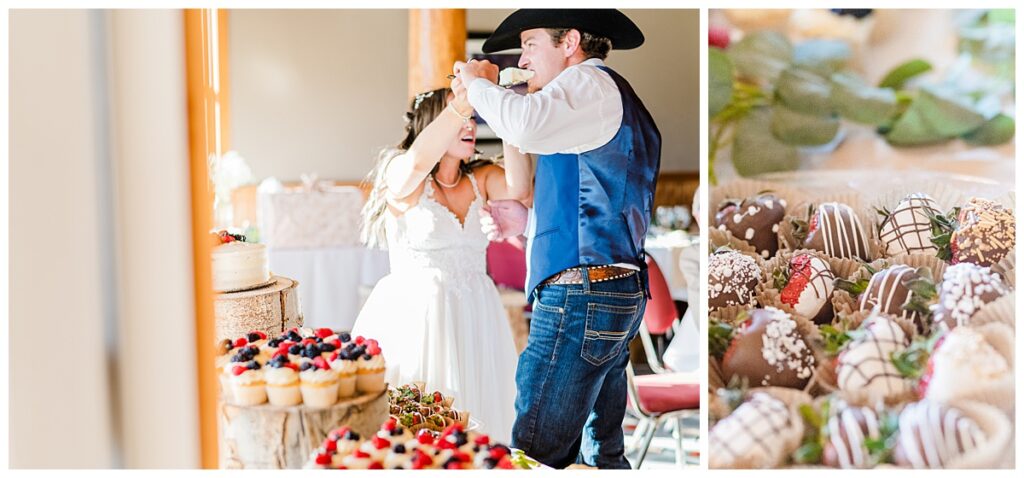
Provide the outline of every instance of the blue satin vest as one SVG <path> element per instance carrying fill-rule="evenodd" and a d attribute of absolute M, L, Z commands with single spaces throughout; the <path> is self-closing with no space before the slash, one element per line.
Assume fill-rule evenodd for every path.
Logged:
<path fill-rule="evenodd" d="M 563 270 L 574 267 L 626 263 L 635 265 L 646 273 L 644 243 L 650 222 L 656 183 L 660 167 L 661 136 L 651 116 L 626 80 L 609 68 L 600 66 L 615 81 L 621 95 L 623 110 L 622 122 L 616 135 L 606 144 L 596 149 L 579 154 L 555 154 L 538 156 L 534 187 L 534 234 L 531 239 L 526 293 L 532 300 L 533 292 L 542 281 Z"/>

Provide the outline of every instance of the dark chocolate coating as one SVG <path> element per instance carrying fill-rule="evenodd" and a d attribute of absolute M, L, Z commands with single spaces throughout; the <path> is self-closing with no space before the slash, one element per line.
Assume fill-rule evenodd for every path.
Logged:
<path fill-rule="evenodd" d="M 777 386 L 801 389 L 806 386 L 813 373 L 815 361 L 812 351 L 797 329 L 786 334 L 786 338 L 803 346 L 798 350 L 791 350 L 773 364 L 766 359 L 764 351 L 765 343 L 765 334 L 770 324 L 780 320 L 792 320 L 789 315 L 776 309 L 754 309 L 749 312 L 749 319 L 734 337 L 722 360 L 722 373 L 727 383 L 735 376 L 745 377 L 751 387 L 762 386 Z"/>
<path fill-rule="evenodd" d="M 765 193 L 754 197 L 745 199 L 738 203 L 734 200 L 725 201 L 720 205 L 715 218 L 715 225 L 720 229 L 728 230 L 734 237 L 745 241 L 754 247 L 759 255 L 767 259 L 775 255 L 779 248 L 778 243 L 777 226 L 783 219 L 785 215 L 785 203 L 773 194 Z"/>

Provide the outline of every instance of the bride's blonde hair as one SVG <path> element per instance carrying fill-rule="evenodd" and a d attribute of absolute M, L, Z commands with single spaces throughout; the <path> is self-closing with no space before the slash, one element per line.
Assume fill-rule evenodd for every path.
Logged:
<path fill-rule="evenodd" d="M 392 148 L 384 148 L 378 155 L 375 165 L 363 181 L 363 185 L 371 187 L 368 197 L 361 211 L 361 223 L 360 240 L 369 247 L 385 249 L 387 244 L 384 223 L 384 215 L 387 211 L 385 174 L 386 169 L 391 160 L 408 150 L 421 132 L 444 110 L 448 103 L 448 97 L 451 92 L 450 88 L 441 88 L 417 94 L 410 102 L 409 110 L 404 114 L 405 124 L 405 136 L 399 144 Z M 494 161 L 486 159 L 479 159 L 461 163 L 460 168 L 464 174 L 471 174 L 473 169 Z M 430 173 L 431 178 L 439 167 L 439 163 L 433 167 Z"/>

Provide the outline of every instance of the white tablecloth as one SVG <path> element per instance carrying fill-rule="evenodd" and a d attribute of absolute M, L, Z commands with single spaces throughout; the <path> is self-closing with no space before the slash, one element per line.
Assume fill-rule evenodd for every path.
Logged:
<path fill-rule="evenodd" d="M 268 251 L 270 267 L 273 273 L 299 281 L 298 293 L 305 326 L 311 327 L 328 327 L 339 330 L 350 330 L 358 314 L 361 304 L 360 287 L 371 287 L 390 270 L 387 251 L 371 250 L 361 247 L 336 247 L 332 248 L 298 249 L 272 249 Z"/>

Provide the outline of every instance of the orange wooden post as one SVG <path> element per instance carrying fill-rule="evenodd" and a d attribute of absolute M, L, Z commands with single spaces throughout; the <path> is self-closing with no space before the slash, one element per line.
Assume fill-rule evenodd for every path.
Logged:
<path fill-rule="evenodd" d="M 208 158 L 213 154 L 220 154 L 228 149 L 228 112 L 226 70 L 226 11 L 213 9 L 184 9 L 190 160 L 195 312 L 196 365 L 198 391 L 199 437 L 202 467 L 208 469 L 218 468 L 217 395 L 218 387 L 214 364 L 215 357 L 214 302 L 210 261 L 212 246 L 208 233 L 213 223 L 213 204 L 212 187 L 208 172 Z"/>
<path fill-rule="evenodd" d="M 467 38 L 465 9 L 410 9 L 409 14 L 409 29 L 408 92 L 409 99 L 421 92 L 447 86 L 451 83 L 447 78 L 455 61 L 464 61 L 466 57 L 466 42 Z"/>

